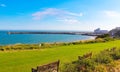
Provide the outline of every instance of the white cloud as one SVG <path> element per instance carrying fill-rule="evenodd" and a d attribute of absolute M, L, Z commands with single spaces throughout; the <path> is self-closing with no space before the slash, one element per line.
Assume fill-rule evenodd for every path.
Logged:
<path fill-rule="evenodd" d="M 57 21 L 60 21 L 66 24 L 80 24 L 80 21 L 76 19 L 62 19 Z"/>
<path fill-rule="evenodd" d="M 104 11 L 105 14 L 110 17 L 120 17 L 120 12 L 114 11 Z"/>
<path fill-rule="evenodd" d="M 6 5 L 4 4 L 0 4 L 1 7 L 6 7 Z"/>
<path fill-rule="evenodd" d="M 85 14 L 81 13 L 77 14 L 77 13 L 68 12 L 69 15 L 78 16 L 83 16 Z"/>
<path fill-rule="evenodd" d="M 71 17 L 69 16 L 74 17 L 79 17 L 83 16 L 83 13 L 75 13 L 63 10 L 54 8 L 47 8 L 49 9 L 45 9 L 44 11 L 39 11 L 32 14 L 33 18 L 38 20 L 39 19 L 43 18 L 44 17 L 52 16 L 59 17 L 69 17 L 67 16 Z"/>

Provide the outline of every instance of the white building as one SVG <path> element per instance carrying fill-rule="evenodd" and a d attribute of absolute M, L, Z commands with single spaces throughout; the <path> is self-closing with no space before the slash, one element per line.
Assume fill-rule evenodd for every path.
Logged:
<path fill-rule="evenodd" d="M 99 28 L 98 28 L 94 30 L 94 33 L 97 34 L 106 34 L 110 31 L 106 30 L 102 30 Z"/>

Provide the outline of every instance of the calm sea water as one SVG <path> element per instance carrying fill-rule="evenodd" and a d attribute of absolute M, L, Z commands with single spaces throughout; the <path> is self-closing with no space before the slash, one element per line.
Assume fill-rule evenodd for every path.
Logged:
<path fill-rule="evenodd" d="M 59 34 L 10 34 L 10 35 L 6 33 L 9 31 L 0 31 L 0 45 L 14 44 L 18 43 L 29 44 L 41 43 L 48 42 L 68 42 L 80 40 L 83 40 L 93 38 L 91 36 L 87 36 L 77 35 L 73 35 Z"/>

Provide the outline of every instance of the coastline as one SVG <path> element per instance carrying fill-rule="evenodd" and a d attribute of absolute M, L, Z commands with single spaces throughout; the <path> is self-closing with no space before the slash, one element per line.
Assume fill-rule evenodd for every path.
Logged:
<path fill-rule="evenodd" d="M 89 40 L 93 39 L 91 40 L 95 39 L 96 36 L 80 35 L 82 34 L 77 35 L 79 34 L 6 34 L 6 32 L 2 32 L 4 33 L 1 33 L 1 37 L 3 34 L 2 40 L 1 38 L 0 46 L 7 45 L 22 44 L 33 44 L 48 43 L 68 43 L 78 41 L 85 40 Z"/>
<path fill-rule="evenodd" d="M 92 36 L 87 40 L 95 39 L 97 36 Z"/>
<path fill-rule="evenodd" d="M 47 43 L 49 42 L 41 43 L 34 43 L 36 44 L 32 43 L 30 44 L 24 43 L 20 43 L 10 44 L 4 45 L 0 45 L 0 51 L 5 51 L 6 52 L 13 51 L 17 52 L 15 51 L 19 51 L 23 50 L 21 51 L 32 50 L 36 50 L 41 49 L 54 47 L 59 46 L 64 46 L 73 45 L 82 44 L 91 43 L 95 43 L 95 36 L 90 36 L 89 38 L 82 40 L 73 41 L 67 42 L 53 42 Z"/>
<path fill-rule="evenodd" d="M 65 42 L 42 42 L 45 43 L 51 44 L 56 43 L 69 43 L 81 41 L 82 41 L 95 40 L 96 36 L 88 36 L 90 37 L 85 39 L 79 40 L 77 40 Z M 20 43 L 8 44 L 4 45 L 0 45 L 1 46 L 14 45 L 18 45 L 16 44 L 20 45 L 25 44 L 29 45 L 38 44 L 42 44 L 40 43 L 22 43 L 18 42 Z M 85 35 L 84 34 L 84 36 L 85 36 Z"/>
<path fill-rule="evenodd" d="M 72 42 L 84 41 L 92 40 L 96 40 L 94 39 L 98 36 L 91 36 L 88 38 L 83 40 L 79 40 L 73 41 Z M 68 41 L 68 43 L 69 43 L 69 42 Z"/>

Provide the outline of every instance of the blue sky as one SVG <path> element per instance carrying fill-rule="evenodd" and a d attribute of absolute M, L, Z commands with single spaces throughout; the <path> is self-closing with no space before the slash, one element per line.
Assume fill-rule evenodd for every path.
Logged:
<path fill-rule="evenodd" d="M 0 0 L 0 30 L 74 30 L 91 31 L 99 27 L 102 29 L 106 29 L 109 30 L 116 27 L 120 27 L 120 0 Z"/>

